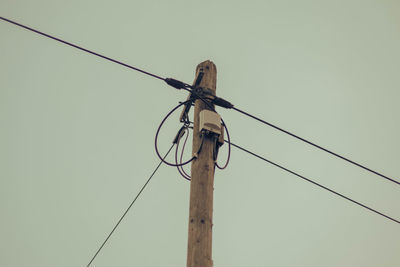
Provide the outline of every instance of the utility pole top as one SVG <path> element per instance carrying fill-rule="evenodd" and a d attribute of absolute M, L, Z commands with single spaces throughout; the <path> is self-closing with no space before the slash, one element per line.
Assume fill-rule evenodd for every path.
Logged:
<path fill-rule="evenodd" d="M 213 139 L 215 136 L 200 132 L 199 125 L 199 115 L 202 110 L 206 109 L 210 110 L 210 107 L 198 98 L 195 102 L 193 132 L 193 155 L 198 153 L 198 157 L 192 162 L 191 177 L 190 200 L 189 223 L 187 267 L 213 267 L 212 254 L 212 228 L 213 224 L 212 220 L 213 208 L 213 192 L 215 164 L 213 155 L 216 144 Z M 216 94 L 216 67 L 214 63 L 208 60 L 199 64 L 196 69 L 196 75 L 193 86 L 201 87 L 208 90 L 214 95 Z M 201 146 L 201 152 L 198 151 Z M 209 102 L 210 106 L 214 105 Z"/>
<path fill-rule="evenodd" d="M 206 84 L 213 87 L 207 87 L 215 92 L 216 90 L 216 86 L 217 70 L 216 66 L 212 61 L 208 60 L 207 60 L 197 65 L 196 70 L 196 79 L 200 71 L 204 72 L 204 76 L 201 83 L 200 82 L 200 87 L 204 87 L 202 85 Z"/>

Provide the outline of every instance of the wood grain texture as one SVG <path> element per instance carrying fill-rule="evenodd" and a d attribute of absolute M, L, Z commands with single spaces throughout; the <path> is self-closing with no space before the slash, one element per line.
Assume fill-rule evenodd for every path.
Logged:
<path fill-rule="evenodd" d="M 203 143 L 202 149 L 197 158 L 192 162 L 191 175 L 190 200 L 189 223 L 187 267 L 213 267 L 212 256 L 212 226 L 214 178 L 214 173 L 215 169 L 213 157 L 213 144 L 212 139 L 206 136 Z M 204 72 L 204 75 L 199 87 L 208 88 L 212 90 L 215 96 L 216 88 L 216 67 L 213 62 L 208 60 L 199 64 L 196 69 L 196 74 L 195 81 L 200 71 Z M 201 138 L 199 130 L 199 113 L 204 109 L 210 109 L 207 105 L 200 100 L 196 100 L 195 104 L 194 115 L 193 144 L 193 153 L 196 153 L 201 143 Z"/>

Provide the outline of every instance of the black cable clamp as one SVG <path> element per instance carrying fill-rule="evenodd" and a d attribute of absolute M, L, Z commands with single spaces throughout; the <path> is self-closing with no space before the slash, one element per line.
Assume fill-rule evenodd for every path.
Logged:
<path fill-rule="evenodd" d="M 196 99 L 202 98 L 205 98 L 211 100 L 213 104 L 225 108 L 230 109 L 234 107 L 235 106 L 228 101 L 222 98 L 213 95 L 213 90 L 199 86 L 204 75 L 204 72 L 200 72 L 193 86 L 190 85 L 178 80 L 171 78 L 166 78 L 164 81 L 169 85 L 177 89 L 186 89 L 191 88 L 191 93 L 188 99 L 188 100 L 192 100 L 193 103 Z M 185 105 L 185 112 L 186 114 L 189 110 L 191 105 L 186 104 L 188 105 Z"/>
<path fill-rule="evenodd" d="M 166 78 L 164 81 L 169 85 L 177 89 L 183 89 L 188 87 L 189 85 L 181 81 L 171 78 Z"/>
<path fill-rule="evenodd" d="M 225 108 L 230 109 L 234 107 L 234 105 L 228 101 L 220 97 L 218 97 L 213 94 L 213 90 L 209 89 L 210 88 L 197 87 L 192 90 L 193 94 L 195 94 L 197 99 L 202 98 L 204 98 L 208 100 L 211 100 L 212 103 L 218 106 Z"/>

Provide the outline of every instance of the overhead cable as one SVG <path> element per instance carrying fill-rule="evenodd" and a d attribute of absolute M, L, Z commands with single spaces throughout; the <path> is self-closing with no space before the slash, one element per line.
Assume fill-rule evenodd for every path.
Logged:
<path fill-rule="evenodd" d="M 237 108 L 232 104 L 222 98 L 215 96 L 213 96 L 211 100 L 213 104 L 226 108 L 235 110 L 245 115 L 261 122 L 267 125 L 293 137 L 317 148 L 350 163 L 374 174 L 399 185 L 400 185 L 400 182 L 383 174 L 345 157 L 325 148 L 277 126 L 262 119 L 257 117 Z M 6 18 L 0 17 L 2 20 L 23 28 L 52 39 L 70 46 L 102 58 L 121 65 L 153 77 L 165 81 L 169 85 L 177 89 L 185 89 L 191 92 L 196 94 L 195 90 L 197 88 L 181 81 L 171 78 L 165 78 L 143 70 L 106 56 L 100 54 L 66 41 L 27 26 Z M 209 106 L 212 106 L 200 96 L 197 97 L 199 98 Z M 222 122 L 225 127 L 225 123 L 222 120 Z M 228 153 L 228 160 L 229 158 L 229 151 Z"/>
<path fill-rule="evenodd" d="M 264 161 L 277 167 L 298 177 L 319 187 L 330 192 L 351 202 L 366 209 L 386 218 L 390 220 L 400 224 L 400 221 L 395 219 L 376 210 L 365 205 L 346 196 L 333 190 L 314 181 L 310 179 L 291 170 L 263 157 L 240 146 L 231 142 L 231 145 L 243 151 Z"/>
<path fill-rule="evenodd" d="M 235 107 L 231 108 L 243 114 L 260 122 L 280 131 L 295 138 L 315 147 L 334 156 L 335 156 L 352 164 L 370 172 L 381 177 L 399 185 L 400 185 L 400 182 L 383 174 L 373 170 L 361 164 L 347 158 L 323 147 L 303 138 L 299 136 L 281 128 L 275 125 L 255 116 L 248 113 Z"/>
<path fill-rule="evenodd" d="M 142 187 L 136 196 L 125 211 L 116 224 L 106 238 L 89 262 L 86 267 L 89 267 L 102 249 L 109 239 L 119 225 L 131 208 L 150 181 L 158 170 L 161 165 L 162 165 L 163 161 L 160 161 L 160 162 L 155 169 L 148 179 Z M 172 144 L 172 145 L 165 155 L 163 159 L 165 159 L 168 155 L 172 149 L 175 144 Z"/>
<path fill-rule="evenodd" d="M 111 58 L 90 50 L 69 42 L 45 33 L 35 29 L 27 26 L 6 18 L 2 17 L 0 17 L 1 20 L 8 22 L 15 25 L 36 33 L 46 37 L 62 43 L 75 48 L 91 54 L 102 58 L 107 60 L 121 65 L 134 70 L 145 74 L 164 81 L 172 83 L 177 80 L 169 78 L 166 79 L 164 78 L 149 72 L 145 71 L 141 69 L 125 63 Z M 178 85 L 176 83 L 176 82 L 174 84 Z"/>

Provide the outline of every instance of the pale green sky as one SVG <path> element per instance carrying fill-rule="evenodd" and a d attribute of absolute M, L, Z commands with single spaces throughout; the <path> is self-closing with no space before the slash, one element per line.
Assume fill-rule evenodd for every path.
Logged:
<path fill-rule="evenodd" d="M 218 70 L 217 93 L 238 107 L 390 176 L 400 179 L 399 151 L 400 41 L 400 2 L 380 0 L 316 1 L 100 1 L 0 0 L 0 15 L 165 77 L 175 77 L 191 84 L 196 65 L 207 59 L 214 61 Z M 186 98 L 186 92 L 175 90 L 159 81 L 48 39 L 1 21 L 0 26 L 0 266 L 9 267 L 86 266 L 96 250 L 158 163 L 153 146 L 155 132 L 163 116 L 180 101 Z M 292 267 L 373 267 L 377 266 L 398 267 L 400 260 L 400 226 L 237 150 L 233 150 L 231 163 L 227 170 L 216 172 L 215 185 L 213 259 L 215 267 Z M 175 168 L 163 166 L 92 265 L 97 267 L 114 266 L 185 266 L 186 259 L 189 183 L 181 178 Z M 232 111 L 219 109 L 230 130 L 233 141 L 312 179 L 396 218 L 400 219 L 400 187 L 321 152 Z M 161 138 L 161 149 L 165 151 L 179 126 L 176 115 L 168 122 Z"/>

